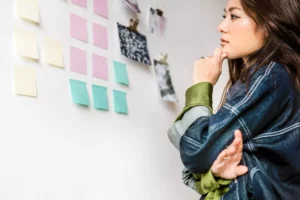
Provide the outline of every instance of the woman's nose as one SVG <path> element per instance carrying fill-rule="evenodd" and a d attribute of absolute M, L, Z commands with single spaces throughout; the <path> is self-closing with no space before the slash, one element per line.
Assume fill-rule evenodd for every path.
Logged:
<path fill-rule="evenodd" d="M 228 32 L 228 26 L 225 21 L 224 19 L 219 25 L 218 27 L 218 31 L 221 33 L 225 33 Z"/>

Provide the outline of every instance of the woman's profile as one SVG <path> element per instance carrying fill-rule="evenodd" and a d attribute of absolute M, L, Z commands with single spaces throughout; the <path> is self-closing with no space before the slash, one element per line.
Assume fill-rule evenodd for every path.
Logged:
<path fill-rule="evenodd" d="M 217 48 L 212 56 L 202 58 L 195 62 L 193 74 L 193 85 L 186 92 L 186 102 L 182 113 L 178 116 L 168 132 L 169 139 L 180 152 L 180 157 L 185 167 L 183 171 L 183 182 L 201 194 L 203 199 L 245 200 L 249 199 L 260 200 L 281 200 L 300 199 L 300 22 L 300 0 L 228 0 L 224 13 L 224 19 L 217 28 L 221 34 L 221 48 Z M 226 58 L 228 61 L 230 78 L 224 92 L 218 111 L 213 114 L 212 107 L 212 97 L 213 87 L 217 82 L 222 71 L 222 63 Z"/>

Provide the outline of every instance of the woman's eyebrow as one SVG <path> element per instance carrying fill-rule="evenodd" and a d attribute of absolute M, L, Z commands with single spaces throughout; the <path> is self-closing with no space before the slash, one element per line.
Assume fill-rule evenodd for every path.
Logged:
<path fill-rule="evenodd" d="M 243 9 L 236 7 L 230 7 L 229 10 L 229 12 L 231 12 L 236 9 L 241 10 Z M 225 8 L 224 9 L 225 14 L 227 12 Z"/>

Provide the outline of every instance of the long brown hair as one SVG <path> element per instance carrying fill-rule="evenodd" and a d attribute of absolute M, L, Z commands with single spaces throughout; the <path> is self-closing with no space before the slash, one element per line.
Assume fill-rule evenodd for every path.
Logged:
<path fill-rule="evenodd" d="M 248 66 L 255 63 L 255 68 L 254 73 L 260 68 L 272 61 L 279 62 L 286 68 L 294 82 L 296 88 L 300 92 L 300 0 L 240 0 L 242 6 L 247 15 L 253 19 L 256 25 L 257 30 L 261 30 L 265 33 L 264 46 L 257 51 L 249 55 L 245 64 L 241 58 L 237 59 L 228 60 L 230 78 L 224 90 L 219 108 L 225 103 L 226 98 L 226 94 L 231 85 L 232 85 L 239 79 L 248 84 L 253 73 L 250 74 Z"/>

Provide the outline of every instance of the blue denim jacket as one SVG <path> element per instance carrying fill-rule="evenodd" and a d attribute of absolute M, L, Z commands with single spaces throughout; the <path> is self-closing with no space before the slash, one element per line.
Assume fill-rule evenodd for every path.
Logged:
<path fill-rule="evenodd" d="M 221 198 L 225 200 L 245 200 L 249 199 L 262 200 L 289 200 L 300 199 L 300 95 L 296 90 L 291 78 L 285 68 L 280 64 L 272 61 L 270 64 L 259 69 L 252 77 L 247 90 L 245 83 L 238 81 L 229 89 L 225 104 L 217 113 L 210 116 L 203 116 L 197 119 L 192 123 L 181 137 L 179 145 L 180 155 L 183 163 L 187 169 L 196 174 L 200 174 L 209 170 L 219 153 L 234 140 L 234 131 L 238 129 L 242 131 L 244 144 L 243 153 L 241 164 L 246 165 L 249 169 L 247 174 L 239 177 L 230 184 L 230 190 Z"/>

